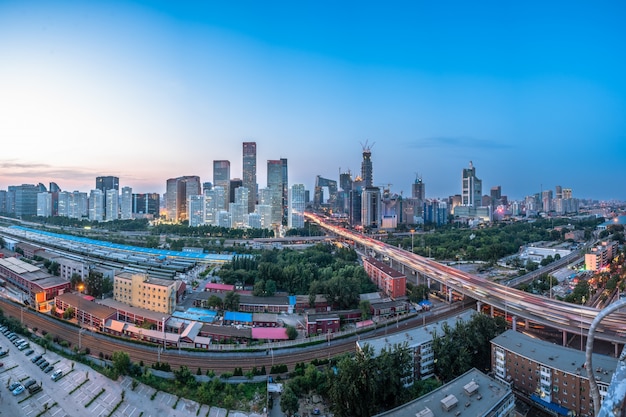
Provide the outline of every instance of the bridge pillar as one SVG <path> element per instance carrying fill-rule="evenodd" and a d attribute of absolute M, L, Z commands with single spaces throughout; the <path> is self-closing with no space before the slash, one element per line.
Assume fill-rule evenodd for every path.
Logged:
<path fill-rule="evenodd" d="M 494 315 L 494 307 L 492 304 L 490 307 L 490 315 L 493 319 Z"/>
<path fill-rule="evenodd" d="M 480 314 L 482 307 L 482 303 L 483 302 L 477 301 L 477 312 L 479 312 Z"/>
<path fill-rule="evenodd" d="M 529 330 L 529 320 L 527 319 L 525 319 L 525 329 L 528 330 Z"/>
<path fill-rule="evenodd" d="M 563 330 L 565 331 L 562 331 L 562 344 L 564 347 L 567 346 L 567 331 Z"/>
<path fill-rule="evenodd" d="M 431 286 L 431 278 L 429 277 L 427 277 L 427 283 L 429 290 Z"/>
<path fill-rule="evenodd" d="M 620 354 L 619 349 L 619 343 L 615 342 L 613 342 L 614 350 L 614 357 L 619 358 Z"/>
<path fill-rule="evenodd" d="M 448 302 L 451 304 L 453 300 L 453 296 L 452 292 L 453 292 L 452 288 L 449 287 L 448 290 Z"/>
<path fill-rule="evenodd" d="M 517 331 L 517 317 L 514 315 L 512 315 L 512 329 L 513 331 Z"/>

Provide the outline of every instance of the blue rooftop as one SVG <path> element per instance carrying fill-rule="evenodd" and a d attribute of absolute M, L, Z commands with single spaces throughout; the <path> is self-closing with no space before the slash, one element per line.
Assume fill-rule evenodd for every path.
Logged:
<path fill-rule="evenodd" d="M 224 320 L 229 321 L 233 321 L 243 323 L 252 323 L 252 313 L 248 313 L 236 312 L 235 312 L 228 311 L 224 312 Z"/>

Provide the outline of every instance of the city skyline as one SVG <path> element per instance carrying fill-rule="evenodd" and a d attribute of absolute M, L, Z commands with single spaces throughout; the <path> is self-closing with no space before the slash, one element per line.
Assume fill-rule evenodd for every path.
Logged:
<path fill-rule="evenodd" d="M 141 193 L 165 191 L 166 179 L 190 175 L 212 182 L 213 160 L 230 160 L 232 177 L 242 177 L 242 142 L 257 142 L 257 182 L 263 188 L 267 161 L 285 158 L 289 161 L 289 185 L 301 183 L 310 191 L 317 175 L 338 180 L 340 170 L 359 174 L 362 143 L 372 143 L 373 185 L 392 185 L 392 191 L 408 196 L 417 174 L 424 180 L 427 198 L 444 198 L 461 192 L 461 172 L 472 160 L 484 191 L 501 185 L 503 194 L 514 200 L 560 185 L 572 189 L 574 198 L 626 200 L 625 192 L 613 183 L 626 175 L 626 79 L 626 57 L 619 52 L 626 38 L 626 6 L 616 1 L 599 6 L 576 3 L 505 5 L 496 3 L 480 8 L 462 3 L 444 6 L 416 3 L 397 3 L 397 7 L 298 5 L 288 3 L 231 5 L 170 5 L 164 2 L 95 4 L 68 2 L 10 2 L 0 5 L 0 54 L 5 58 L 0 73 L 0 135 L 3 139 L 0 160 L 0 190 L 12 185 L 56 182 L 63 190 L 92 190 L 97 176 L 118 176 L 121 184 Z"/>

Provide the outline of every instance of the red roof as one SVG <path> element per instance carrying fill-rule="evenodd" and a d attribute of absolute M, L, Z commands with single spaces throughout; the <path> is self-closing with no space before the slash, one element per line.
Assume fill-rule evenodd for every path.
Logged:
<path fill-rule="evenodd" d="M 286 332 L 286 328 L 270 328 L 258 327 L 256 328 L 252 328 L 252 339 L 257 339 L 257 340 L 261 339 L 274 340 L 289 340 Z"/>
<path fill-rule="evenodd" d="M 217 283 L 208 283 L 205 285 L 205 289 L 211 289 L 225 291 L 234 291 L 234 285 L 223 284 Z"/>

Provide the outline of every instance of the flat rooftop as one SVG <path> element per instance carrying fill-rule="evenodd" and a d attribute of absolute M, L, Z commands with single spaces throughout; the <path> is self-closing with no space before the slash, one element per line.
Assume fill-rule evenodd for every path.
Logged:
<path fill-rule="evenodd" d="M 376 417 L 428 417 L 451 416 L 475 417 L 488 415 L 508 397 L 513 395 L 511 389 L 506 385 L 474 368 L 445 385 L 419 398 L 394 409 L 377 415 Z M 449 408 L 447 412 L 443 403 Z"/>

